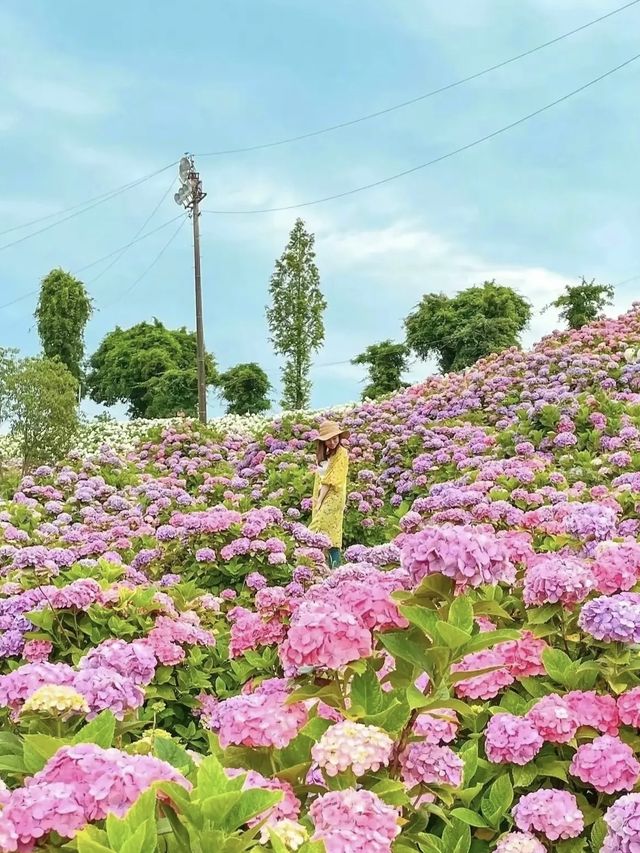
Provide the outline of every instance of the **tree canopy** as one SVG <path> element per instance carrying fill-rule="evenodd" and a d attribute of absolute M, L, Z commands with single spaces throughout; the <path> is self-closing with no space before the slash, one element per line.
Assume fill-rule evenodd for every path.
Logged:
<path fill-rule="evenodd" d="M 407 346 L 420 358 L 436 357 L 440 370 L 444 372 L 461 370 L 475 363 L 478 359 L 514 346 L 519 346 L 519 336 L 529 323 L 531 315 L 531 307 L 528 301 L 511 288 L 492 281 L 463 290 L 454 297 L 433 293 L 424 295 L 421 302 L 405 320 Z"/>
<path fill-rule="evenodd" d="M 60 268 L 56 268 L 42 279 L 38 304 L 34 315 L 37 321 L 37 328 L 45 357 L 59 359 L 80 383 L 83 377 L 84 343 L 84 334 L 86 325 L 92 313 L 92 302 L 82 282 Z"/>
<path fill-rule="evenodd" d="M 613 304 L 614 289 L 611 285 L 597 284 L 594 278 L 588 283 L 583 276 L 579 285 L 566 285 L 564 292 L 544 309 L 557 308 L 560 317 L 568 324 L 570 329 L 578 329 L 598 319 L 602 314 L 606 306 Z"/>
<path fill-rule="evenodd" d="M 23 473 L 40 464 L 52 462 L 62 457 L 71 447 L 78 425 L 78 381 L 60 361 L 43 357 L 33 357 L 19 360 L 11 365 L 6 376 L 6 412 L 11 428 L 11 433 L 19 442 L 23 464 Z"/>
<path fill-rule="evenodd" d="M 271 387 L 267 374 L 256 362 L 239 364 L 222 373 L 219 378 L 219 391 L 221 396 L 226 402 L 226 413 L 239 415 L 254 414 L 266 411 L 270 408 L 271 403 L 268 397 Z"/>
<path fill-rule="evenodd" d="M 276 353 L 285 357 L 285 363 L 282 371 L 283 391 L 281 403 L 285 408 L 297 410 L 309 407 L 311 384 L 309 377 L 312 353 L 319 350 L 324 340 L 323 314 L 326 307 L 326 302 L 320 289 L 320 276 L 315 262 L 314 235 L 306 231 L 303 220 L 298 219 L 291 232 L 288 243 L 280 259 L 276 261 L 269 288 L 272 303 L 266 310 L 271 342 Z"/>
<path fill-rule="evenodd" d="M 407 383 L 403 382 L 401 377 L 407 366 L 407 347 L 401 343 L 396 343 L 390 340 L 386 340 L 379 343 L 371 345 L 362 353 L 352 360 L 352 364 L 366 366 L 368 370 L 369 380 L 362 394 L 363 399 L 373 399 L 393 392 L 403 387 L 407 387 Z"/>
<path fill-rule="evenodd" d="M 182 413 L 193 416 L 197 413 L 198 399 L 195 333 L 182 329 L 170 330 L 155 318 L 152 323 L 142 322 L 128 329 L 117 327 L 104 338 L 96 352 L 91 357 L 87 383 L 91 400 L 107 405 L 113 405 L 118 402 L 128 403 L 130 416 L 134 418 L 157 418 L 170 417 Z M 207 385 L 214 385 L 218 379 L 213 357 L 207 353 L 206 360 Z"/>

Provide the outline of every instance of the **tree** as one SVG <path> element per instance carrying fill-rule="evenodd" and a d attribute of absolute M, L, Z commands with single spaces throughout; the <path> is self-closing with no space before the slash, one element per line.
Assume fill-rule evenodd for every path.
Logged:
<path fill-rule="evenodd" d="M 298 218 L 290 235 L 288 243 L 280 259 L 276 261 L 275 268 L 270 281 L 271 306 L 266 309 L 271 341 L 277 354 L 284 356 L 286 360 L 282 372 L 283 387 L 282 404 L 284 408 L 298 410 L 309 407 L 311 384 L 309 377 L 312 353 L 320 349 L 324 340 L 323 314 L 327 304 L 321 292 L 319 273 L 315 263 L 314 236 L 305 230 L 304 222 Z"/>
<path fill-rule="evenodd" d="M 143 322 L 124 330 L 119 327 L 107 334 L 89 361 L 90 370 L 87 383 L 91 400 L 107 405 L 113 405 L 118 402 L 129 403 L 129 415 L 134 418 L 160 418 L 174 416 L 180 412 L 194 416 L 197 412 L 198 398 L 196 356 L 196 335 L 184 329 L 169 330 L 155 318 L 153 323 Z M 208 386 L 216 383 L 217 375 L 213 358 L 207 354 L 205 366 Z"/>
<path fill-rule="evenodd" d="M 267 373 L 256 363 L 243 363 L 235 366 L 222 373 L 219 378 L 219 386 L 220 394 L 227 403 L 226 413 L 241 415 L 260 413 L 269 410 L 271 403 L 267 396 L 271 388 Z"/>
<path fill-rule="evenodd" d="M 519 335 L 528 325 L 531 315 L 531 307 L 528 301 L 511 288 L 491 281 L 462 291 L 452 298 L 442 294 L 426 294 L 416 308 L 405 320 L 407 347 L 423 360 L 435 355 L 441 372 L 457 371 L 471 365 L 481 358 L 514 346 L 519 346 Z"/>
<path fill-rule="evenodd" d="M 0 347 L 0 424 L 6 420 L 8 416 L 9 390 L 10 379 L 16 365 L 15 357 L 16 351 Z"/>
<path fill-rule="evenodd" d="M 23 463 L 23 475 L 37 465 L 57 461 L 70 449 L 78 427 L 78 382 L 62 362 L 44 357 L 20 359 L 9 372 L 7 386 L 7 413 L 12 435 L 19 441 Z"/>
<path fill-rule="evenodd" d="M 596 284 L 594 278 L 588 283 L 583 276 L 579 285 L 567 285 L 563 294 L 543 309 L 555 308 L 559 311 L 559 315 L 568 325 L 570 329 L 578 329 L 585 325 L 593 322 L 601 316 L 605 307 L 612 304 L 615 289 L 610 285 Z"/>
<path fill-rule="evenodd" d="M 49 358 L 58 358 L 78 381 L 82 382 L 83 374 L 84 346 L 84 333 L 86 325 L 92 313 L 92 302 L 82 282 L 60 268 L 53 270 L 42 280 L 39 299 L 34 315 L 45 356 Z"/>
<path fill-rule="evenodd" d="M 404 344 L 396 343 L 390 340 L 386 340 L 370 346 L 362 353 L 352 360 L 352 364 L 367 366 L 369 374 L 369 383 L 365 388 L 362 395 L 363 399 L 373 399 L 393 392 L 401 388 L 407 387 L 407 383 L 403 382 L 401 377 L 407 366 L 407 349 Z"/>

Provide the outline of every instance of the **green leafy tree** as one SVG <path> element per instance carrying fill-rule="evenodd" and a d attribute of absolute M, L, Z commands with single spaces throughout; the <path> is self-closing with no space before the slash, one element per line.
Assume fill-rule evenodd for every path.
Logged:
<path fill-rule="evenodd" d="M 20 359 L 9 371 L 7 381 L 7 414 L 13 437 L 19 442 L 24 474 L 37 465 L 57 461 L 71 448 L 78 426 L 78 382 L 62 362 L 44 357 Z"/>
<path fill-rule="evenodd" d="M 196 335 L 183 328 L 171 331 L 156 319 L 152 323 L 142 322 L 128 329 L 118 327 L 106 335 L 96 352 L 90 357 L 87 383 L 91 400 L 107 405 L 113 405 L 119 402 L 128 403 L 130 416 L 134 418 L 157 418 L 170 417 L 181 413 L 196 416 L 198 401 L 196 355 Z M 213 357 L 206 355 L 206 374 L 208 386 L 216 383 L 217 375 Z"/>
<path fill-rule="evenodd" d="M 271 404 L 268 397 L 271 387 L 267 374 L 257 363 L 243 363 L 235 366 L 222 373 L 219 378 L 219 388 L 220 394 L 227 404 L 226 411 L 230 414 L 244 415 L 260 413 L 268 410 Z"/>
<path fill-rule="evenodd" d="M 386 340 L 370 346 L 362 353 L 352 360 L 352 364 L 366 366 L 369 374 L 369 381 L 363 392 L 362 399 L 373 399 L 393 392 L 401 388 L 407 387 L 407 383 L 403 382 L 401 377 L 407 366 L 407 349 L 404 344 L 396 343 L 390 340 Z"/>
<path fill-rule="evenodd" d="M 309 377 L 312 354 L 320 349 L 324 340 L 323 314 L 326 307 L 326 302 L 320 289 L 320 277 L 315 261 L 314 236 L 306 231 L 303 220 L 298 218 L 290 235 L 289 241 L 280 259 L 276 261 L 270 284 L 271 305 L 266 310 L 271 341 L 277 354 L 284 356 L 285 364 L 282 370 L 283 389 L 282 404 L 285 408 L 297 410 L 309 407 L 311 384 Z"/>
<path fill-rule="evenodd" d="M 578 329 L 585 325 L 593 322 L 601 316 L 606 306 L 613 304 L 614 289 L 611 285 L 597 284 L 594 278 L 588 283 L 583 276 L 579 285 L 567 285 L 564 292 L 544 309 L 554 308 L 558 310 L 560 316 L 568 325 L 570 329 Z"/>
<path fill-rule="evenodd" d="M 59 359 L 80 383 L 83 377 L 84 339 L 85 327 L 92 314 L 92 302 L 82 282 L 60 268 L 53 270 L 42 280 L 39 299 L 34 316 L 37 321 L 37 327 L 45 357 Z"/>
<path fill-rule="evenodd" d="M 448 297 L 443 294 L 426 294 L 416 308 L 405 320 L 407 347 L 423 360 L 435 355 L 441 372 L 461 370 L 475 363 L 478 359 L 514 346 L 519 346 L 519 336 L 529 323 L 531 316 L 531 307 L 528 301 L 511 288 L 492 281 L 463 290 L 454 297 Z"/>
<path fill-rule="evenodd" d="M 8 415 L 9 389 L 10 378 L 16 365 L 15 355 L 15 351 L 0 347 L 0 424 L 7 419 Z"/>

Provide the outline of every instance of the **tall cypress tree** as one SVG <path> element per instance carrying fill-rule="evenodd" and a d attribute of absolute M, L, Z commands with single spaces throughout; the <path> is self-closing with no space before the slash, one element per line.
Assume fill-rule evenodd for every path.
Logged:
<path fill-rule="evenodd" d="M 309 376 L 312 354 L 320 349 L 324 340 L 323 314 L 326 307 L 326 302 L 320 289 L 320 277 L 315 261 L 314 236 L 306 230 L 303 220 L 297 219 L 290 235 L 288 243 L 280 259 L 276 261 L 269 288 L 272 303 L 266 310 L 270 339 L 277 354 L 284 356 L 285 362 L 282 370 L 283 392 L 281 402 L 285 409 L 299 410 L 309 407 L 311 386 Z"/>

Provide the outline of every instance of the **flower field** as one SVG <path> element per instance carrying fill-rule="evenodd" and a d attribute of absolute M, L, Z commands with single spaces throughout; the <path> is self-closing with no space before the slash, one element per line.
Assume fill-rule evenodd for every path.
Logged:
<path fill-rule="evenodd" d="M 383 401 L 350 407 L 341 417 L 351 434 L 345 565 L 329 574 L 324 564 L 324 538 L 309 531 L 314 430 L 322 414 L 219 424 L 207 431 L 188 421 L 139 426 L 127 432 L 108 425 L 57 467 L 41 467 L 23 480 L 12 500 L 0 504 L 0 851 L 76 850 L 80 853 L 193 853 L 257 851 L 328 853 L 522 853 L 639 852 L 640 846 L 640 713 L 640 304 L 626 315 L 542 340 L 529 354 L 511 350 Z"/>

